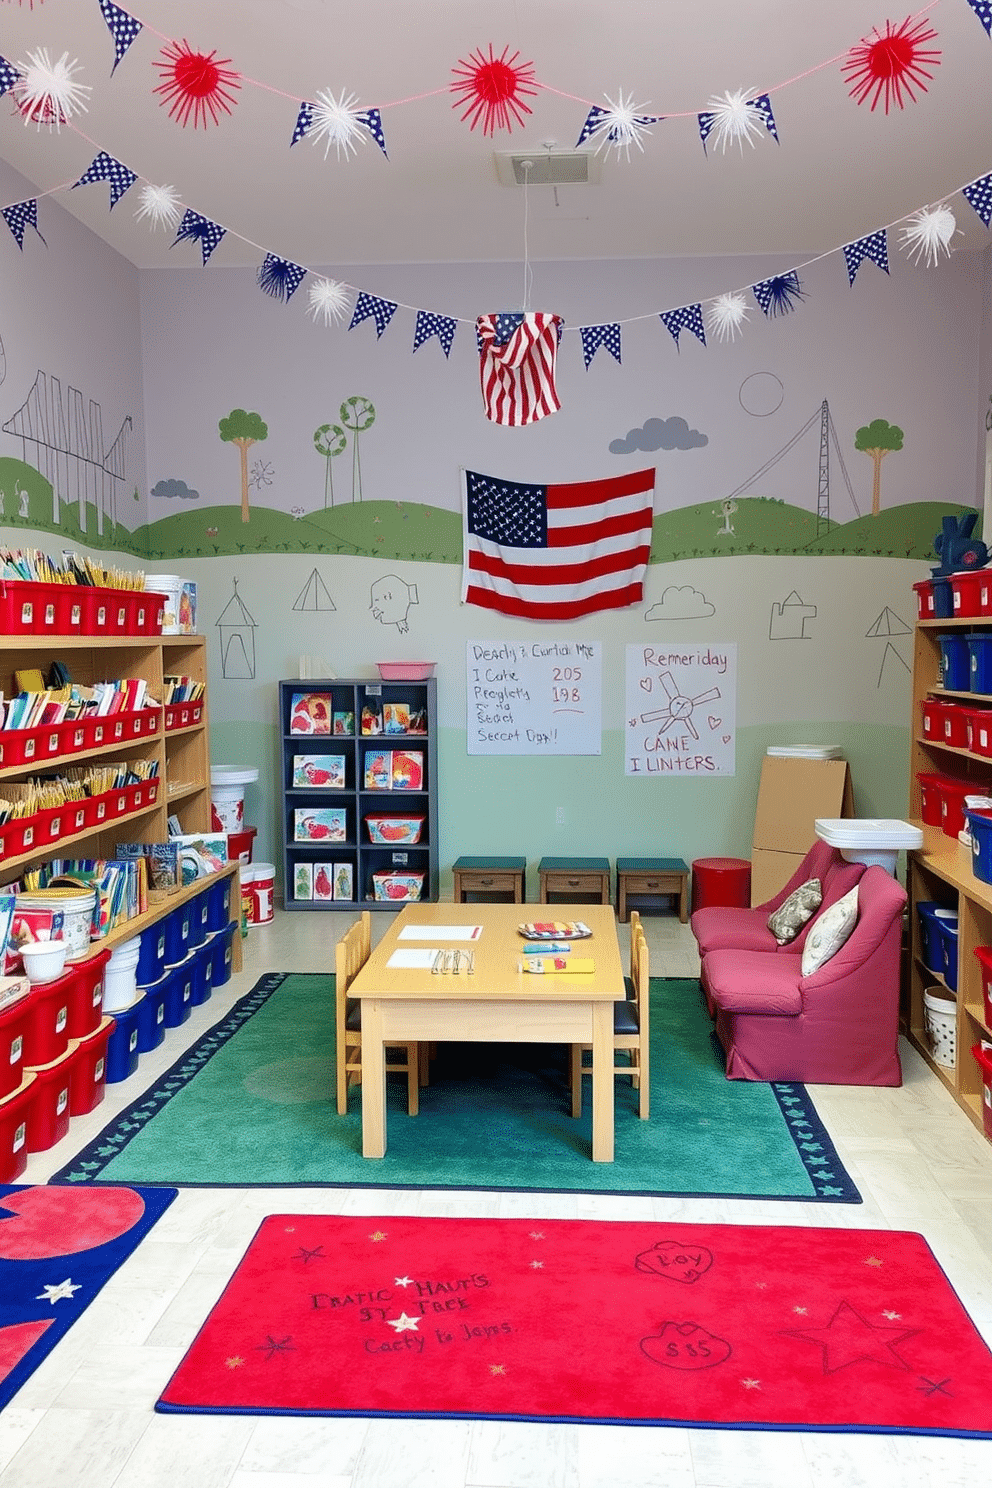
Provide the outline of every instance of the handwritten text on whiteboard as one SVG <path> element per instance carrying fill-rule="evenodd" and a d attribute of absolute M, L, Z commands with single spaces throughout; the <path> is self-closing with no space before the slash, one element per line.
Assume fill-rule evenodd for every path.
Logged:
<path fill-rule="evenodd" d="M 556 640 L 500 642 L 470 641 L 466 647 L 467 750 L 469 754 L 497 754 L 598 755 L 601 751 L 601 644 L 597 642 Z"/>

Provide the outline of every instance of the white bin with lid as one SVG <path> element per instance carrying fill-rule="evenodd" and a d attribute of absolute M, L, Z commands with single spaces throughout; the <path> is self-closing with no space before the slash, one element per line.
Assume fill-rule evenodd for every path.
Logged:
<path fill-rule="evenodd" d="M 923 845 L 923 834 L 921 829 L 902 820 L 843 818 L 839 819 L 816 819 L 814 825 L 817 836 L 838 849 L 846 860 L 871 865 L 879 865 L 894 876 L 899 852 L 921 849 Z"/>

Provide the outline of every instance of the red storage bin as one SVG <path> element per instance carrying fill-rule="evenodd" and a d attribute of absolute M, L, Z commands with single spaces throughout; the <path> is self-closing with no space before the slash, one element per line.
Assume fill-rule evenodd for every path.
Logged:
<path fill-rule="evenodd" d="M 935 742 L 940 741 L 943 737 L 943 712 L 945 705 L 943 700 L 928 697 L 923 699 L 921 703 L 922 723 L 922 731 L 925 739 Z"/>
<path fill-rule="evenodd" d="M 986 1136 L 992 1141 L 992 1055 L 989 1048 L 981 1044 L 972 1045 L 972 1054 L 978 1064 L 983 1083 L 982 1096 L 982 1106 L 984 1130 Z"/>
<path fill-rule="evenodd" d="M 31 1016 L 28 1007 L 29 992 L 6 1003 L 0 1011 L 0 1101 L 17 1089 L 21 1082 L 24 1070 L 24 1038 Z"/>
<path fill-rule="evenodd" d="M 943 743 L 951 747 L 964 749 L 968 748 L 968 714 L 972 711 L 963 705 L 948 702 L 943 705 L 941 717 Z"/>
<path fill-rule="evenodd" d="M 107 1052 L 109 1039 L 116 1026 L 114 1018 L 108 1016 L 101 1019 L 95 1029 L 75 1043 L 70 1042 L 70 1049 L 75 1056 L 70 1087 L 70 1117 L 86 1114 L 102 1101 L 106 1092 Z"/>
<path fill-rule="evenodd" d="M 713 905 L 750 907 L 751 897 L 751 865 L 748 860 L 726 857 L 716 857 L 695 860 L 692 865 L 692 911 Z"/>
<path fill-rule="evenodd" d="M 965 825 L 965 810 L 964 799 L 966 795 L 978 795 L 987 793 L 980 783 L 963 781 L 944 776 L 940 778 L 939 788 L 941 801 L 941 828 L 946 836 L 956 838 Z"/>
<path fill-rule="evenodd" d="M 14 1183 L 24 1172 L 28 1153 L 27 1136 L 36 1078 L 33 1073 L 27 1072 L 17 1090 L 0 1100 L 0 1183 Z"/>
<path fill-rule="evenodd" d="M 57 635 L 70 633 L 70 602 L 79 593 L 74 586 L 26 581 L 5 581 L 0 584 L 0 633 L 38 636 L 42 634 Z"/>
<path fill-rule="evenodd" d="M 44 1065 L 32 1067 L 31 1072 L 36 1076 L 28 1115 L 27 1148 L 29 1153 L 46 1151 L 67 1135 L 71 1115 L 70 1106 L 70 1091 L 76 1065 L 77 1047 L 66 1049 L 60 1057 Z"/>
<path fill-rule="evenodd" d="M 24 1067 L 45 1066 L 66 1053 L 69 1037 L 68 1028 L 69 978 L 64 976 L 53 982 L 34 986 L 28 996 L 30 1015 L 24 1038 Z"/>
<path fill-rule="evenodd" d="M 984 1006 L 984 1021 L 987 1028 L 992 1032 L 992 947 L 980 946 L 975 948 L 975 954 L 981 966 L 982 986 Z"/>
<path fill-rule="evenodd" d="M 950 574 L 953 614 L 954 618 L 962 618 L 973 617 L 988 613 L 988 609 L 982 609 L 983 601 L 988 607 L 989 599 L 990 578 L 986 570 L 972 570 Z"/>
<path fill-rule="evenodd" d="M 917 596 L 918 610 L 918 620 L 922 621 L 935 618 L 934 607 L 934 588 L 932 580 L 925 580 L 912 584 Z"/>
<path fill-rule="evenodd" d="M 67 983 L 68 1011 L 67 1029 L 69 1040 L 85 1038 L 99 1026 L 101 1018 L 105 969 L 110 956 L 110 950 L 104 949 L 75 964 L 67 976 L 61 979 Z"/>

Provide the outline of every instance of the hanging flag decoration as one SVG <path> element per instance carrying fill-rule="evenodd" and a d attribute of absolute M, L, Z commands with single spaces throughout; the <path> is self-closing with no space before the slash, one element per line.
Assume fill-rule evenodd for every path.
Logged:
<path fill-rule="evenodd" d="M 957 228 L 955 215 L 945 202 L 937 206 L 925 207 L 910 215 L 902 230 L 902 249 L 912 261 L 917 264 L 922 260 L 930 267 L 937 265 L 941 253 L 949 257 L 951 252 L 950 242 Z"/>
<path fill-rule="evenodd" d="M 985 29 L 986 33 L 992 37 L 992 0 L 966 0 Z"/>
<path fill-rule="evenodd" d="M 105 151 L 101 151 L 83 174 L 73 185 L 73 189 L 84 184 L 105 180 L 110 183 L 110 211 L 114 207 L 123 195 L 138 179 L 137 174 Z"/>
<path fill-rule="evenodd" d="M 183 212 L 182 204 L 178 193 L 172 185 L 160 186 L 145 182 L 139 190 L 140 205 L 135 214 L 137 220 L 149 218 L 152 229 L 163 227 L 168 231 L 173 231 L 179 223 Z"/>
<path fill-rule="evenodd" d="M 987 229 L 992 221 L 992 173 L 968 184 L 962 189 L 962 193 L 978 215 Z"/>
<path fill-rule="evenodd" d="M 322 319 L 325 326 L 340 322 L 344 317 L 350 297 L 350 290 L 347 286 L 337 281 L 323 277 L 318 277 L 308 290 L 308 312 L 316 322 L 318 318 Z"/>
<path fill-rule="evenodd" d="M 236 101 L 235 92 L 241 85 L 240 75 L 226 67 L 231 58 L 217 60 L 215 51 L 208 54 L 193 51 L 185 40 L 181 43 L 171 42 L 162 49 L 154 64 L 163 80 L 152 92 L 161 95 L 162 106 L 168 105 L 169 116 L 185 127 L 192 117 L 193 127 L 207 127 L 208 115 L 214 124 L 219 124 L 221 113 L 230 114 Z"/>
<path fill-rule="evenodd" d="M 779 143 L 779 138 L 768 93 L 753 96 L 748 89 L 740 89 L 733 93 L 728 92 L 711 97 L 709 110 L 699 113 L 697 117 L 700 136 L 705 154 L 708 139 L 712 136 L 723 154 L 729 145 L 737 144 L 742 154 L 745 138 L 753 149 L 755 140 L 767 132 Z"/>
<path fill-rule="evenodd" d="M 597 135 L 601 136 L 596 153 L 608 147 L 614 147 L 618 158 L 622 150 L 629 161 L 631 144 L 643 152 L 642 135 L 650 135 L 650 126 L 661 121 L 660 116 L 651 116 L 642 112 L 642 106 L 633 106 L 631 97 L 625 98 L 621 89 L 615 104 L 607 95 L 608 108 L 593 106 L 588 114 L 577 142 L 576 148 Z"/>
<path fill-rule="evenodd" d="M 307 268 L 273 254 L 268 253 L 258 271 L 257 280 L 260 288 L 267 294 L 287 303 L 307 273 Z"/>
<path fill-rule="evenodd" d="M 115 46 L 115 58 L 112 73 L 142 29 L 142 23 L 111 0 L 99 0 L 100 9 L 113 38 Z"/>
<path fill-rule="evenodd" d="M 188 208 L 184 214 L 172 247 L 182 241 L 199 241 L 201 248 L 203 265 L 205 266 L 209 258 L 225 235 L 226 230 L 218 224 Z"/>
<path fill-rule="evenodd" d="M 12 90 L 22 76 L 18 69 L 5 58 L 0 55 L 0 97 Z"/>
<path fill-rule="evenodd" d="M 305 100 L 300 103 L 291 143 L 291 147 L 306 136 L 312 124 L 314 105 L 312 101 Z"/>
<path fill-rule="evenodd" d="M 381 338 L 397 308 L 397 303 L 363 292 L 359 292 L 349 328 L 351 330 L 368 318 L 373 318 L 377 329 L 377 339 Z"/>
<path fill-rule="evenodd" d="M 449 357 L 457 324 L 457 319 L 423 310 L 418 310 L 415 328 L 413 347 L 414 353 L 427 341 L 436 336 L 441 344 L 446 359 Z"/>
<path fill-rule="evenodd" d="M 708 330 L 721 342 L 734 341 L 742 332 L 744 323 L 749 319 L 747 305 L 744 295 L 737 290 L 721 294 L 708 303 L 705 312 L 705 323 Z"/>
<path fill-rule="evenodd" d="M 370 108 L 359 112 L 356 116 L 358 120 L 368 131 L 387 159 L 388 157 L 382 123 L 381 112 L 378 108 Z"/>
<path fill-rule="evenodd" d="M 621 329 L 619 323 L 579 327 L 585 367 L 588 368 L 597 350 L 603 346 L 620 365 L 621 363 Z"/>
<path fill-rule="evenodd" d="M 849 279 L 849 284 L 853 286 L 860 265 L 867 258 L 874 262 L 888 275 L 889 271 L 886 231 L 881 229 L 844 246 L 843 251 Z"/>
<path fill-rule="evenodd" d="M 530 115 L 532 110 L 524 101 L 525 96 L 537 96 L 533 63 L 518 63 L 519 51 L 508 56 L 509 46 L 497 58 L 490 42 L 487 57 L 479 48 L 467 59 L 461 59 L 451 72 L 457 80 L 450 84 L 450 91 L 458 95 L 452 108 L 464 108 L 460 119 L 470 119 L 470 127 L 473 131 L 481 119 L 484 135 L 492 135 L 497 128 L 512 131 L 513 121 L 523 124 L 525 115 Z"/>
<path fill-rule="evenodd" d="M 682 330 L 689 330 L 705 347 L 706 341 L 700 302 L 661 313 L 659 317 L 671 334 L 679 351 L 680 347 L 679 337 Z"/>
<path fill-rule="evenodd" d="M 752 293 L 766 316 L 774 317 L 790 313 L 806 296 L 796 271 L 790 271 L 759 282 L 751 286 Z"/>
<path fill-rule="evenodd" d="M 654 468 L 611 478 L 566 485 L 542 485 L 505 481 L 472 471 L 463 472 L 463 562 L 462 601 L 516 617 L 547 621 L 566 621 L 605 610 L 625 608 L 642 602 L 644 576 L 652 545 Z"/>
<path fill-rule="evenodd" d="M 43 243 L 46 243 L 38 228 L 37 217 L 37 199 L 31 199 L 3 207 L 0 211 L 19 247 L 23 252 L 23 239 L 26 226 L 32 226 Z"/>
<path fill-rule="evenodd" d="M 90 86 L 78 82 L 75 75 L 79 64 L 74 60 L 69 63 L 67 51 L 53 64 L 47 48 L 41 47 L 28 54 L 28 62 L 17 64 L 20 75 L 13 89 L 15 102 L 26 123 L 53 126 L 57 131 L 76 114 L 88 110 L 87 97 L 92 91 Z"/>
<path fill-rule="evenodd" d="M 498 312 L 479 316 L 475 322 L 480 359 L 480 380 L 486 417 L 496 424 L 515 427 L 527 425 L 556 412 L 560 407 L 555 384 L 556 360 L 563 324 L 560 316 L 545 312 Z"/>
<path fill-rule="evenodd" d="M 890 104 L 904 109 L 904 95 L 911 101 L 916 102 L 915 86 L 920 92 L 927 92 L 925 79 L 932 79 L 941 55 L 940 50 L 928 49 L 923 44 L 936 38 L 938 33 L 923 20 L 910 16 L 893 29 L 892 21 L 886 21 L 884 34 L 873 28 L 873 37 L 863 37 L 860 43 L 850 49 L 847 61 L 840 67 L 849 86 L 849 94 L 859 105 L 869 100 L 872 112 L 883 99 L 885 114 L 889 112 Z"/>

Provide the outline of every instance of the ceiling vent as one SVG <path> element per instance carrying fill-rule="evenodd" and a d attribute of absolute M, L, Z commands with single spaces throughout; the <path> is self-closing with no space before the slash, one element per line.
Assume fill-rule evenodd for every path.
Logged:
<path fill-rule="evenodd" d="M 494 157 L 498 179 L 502 185 L 511 187 L 527 185 L 598 185 L 600 178 L 601 162 L 595 154 L 581 151 L 550 151 L 538 149 L 533 151 L 495 152 Z"/>

